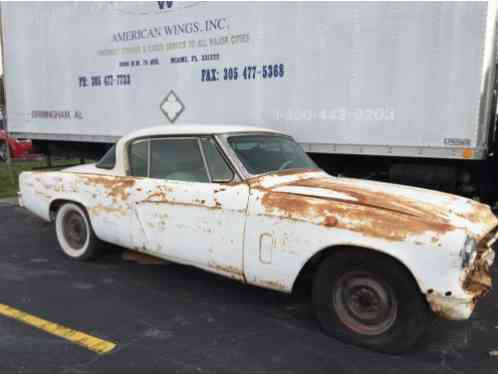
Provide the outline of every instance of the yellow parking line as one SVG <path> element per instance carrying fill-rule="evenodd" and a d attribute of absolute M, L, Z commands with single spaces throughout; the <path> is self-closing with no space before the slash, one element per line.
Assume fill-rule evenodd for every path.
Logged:
<path fill-rule="evenodd" d="M 112 350 L 116 347 L 115 343 L 103 340 L 93 336 L 63 326 L 37 317 L 16 309 L 4 304 L 0 304 L 0 314 L 20 321 L 54 335 L 65 339 L 100 354 L 106 353 Z"/>

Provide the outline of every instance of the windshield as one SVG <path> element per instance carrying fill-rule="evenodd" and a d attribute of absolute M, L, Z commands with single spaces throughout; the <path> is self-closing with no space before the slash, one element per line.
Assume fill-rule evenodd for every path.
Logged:
<path fill-rule="evenodd" d="M 290 137 L 274 135 L 243 135 L 239 136 L 230 136 L 227 141 L 248 172 L 253 175 L 264 174 L 270 172 L 291 169 L 314 169 L 318 168 L 299 145 Z"/>

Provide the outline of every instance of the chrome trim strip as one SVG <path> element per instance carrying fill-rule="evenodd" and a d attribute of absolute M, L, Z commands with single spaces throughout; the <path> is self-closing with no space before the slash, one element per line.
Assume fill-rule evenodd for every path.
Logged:
<path fill-rule="evenodd" d="M 206 170 L 207 175 L 210 182 L 213 183 L 212 177 L 208 166 L 206 158 L 204 152 L 201 142 L 201 138 L 197 138 L 197 142 L 200 152 L 202 160 L 203 160 L 204 166 Z"/>

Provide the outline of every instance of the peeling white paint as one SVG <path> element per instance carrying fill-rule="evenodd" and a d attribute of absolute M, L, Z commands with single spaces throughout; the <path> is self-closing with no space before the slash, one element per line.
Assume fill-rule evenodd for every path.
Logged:
<path fill-rule="evenodd" d="M 487 206 L 457 196 L 392 184 L 331 177 L 320 171 L 276 173 L 228 184 L 200 183 L 129 177 L 125 174 L 127 164 L 124 144 L 121 140 L 117 147 L 117 167 L 106 175 L 106 171 L 90 166 L 55 172 L 23 172 L 20 177 L 21 198 L 25 207 L 46 220 L 50 220 L 50 205 L 58 200 L 74 201 L 86 208 L 96 235 L 102 240 L 175 262 L 188 264 L 258 286 L 289 292 L 306 262 L 322 250 L 334 246 L 356 246 L 384 253 L 398 260 L 408 268 L 435 311 L 443 309 L 447 318 L 467 318 L 475 305 L 474 299 L 483 293 L 463 288 L 471 268 L 462 269 L 461 250 L 468 235 L 479 241 L 497 225 L 498 221 Z M 488 251 L 485 262 L 492 263 L 492 257 Z M 451 299 L 444 294 L 451 290 Z"/>

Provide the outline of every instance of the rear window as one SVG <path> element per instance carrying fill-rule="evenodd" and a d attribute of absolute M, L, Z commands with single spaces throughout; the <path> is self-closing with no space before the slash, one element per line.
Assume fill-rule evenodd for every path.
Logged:
<path fill-rule="evenodd" d="M 116 161 L 116 147 L 114 144 L 96 164 L 97 169 L 98 168 L 105 169 L 113 169 L 115 165 Z"/>

